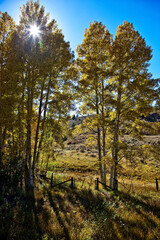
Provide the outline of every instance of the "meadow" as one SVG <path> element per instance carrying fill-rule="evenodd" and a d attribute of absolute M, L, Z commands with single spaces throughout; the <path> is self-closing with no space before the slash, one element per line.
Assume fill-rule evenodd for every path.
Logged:
<path fill-rule="evenodd" d="M 112 239 L 123 240 L 134 240 L 132 239 L 147 240 L 160 239 L 160 202 L 159 193 L 156 189 L 155 179 L 149 174 L 144 177 L 134 176 L 129 175 L 130 171 L 128 167 L 128 176 L 121 172 L 118 177 L 119 183 L 117 192 L 105 189 L 101 185 L 98 192 L 95 188 L 95 182 L 98 176 L 98 168 L 96 152 L 88 151 L 79 146 L 79 150 L 74 150 L 66 149 L 57 151 L 57 156 L 55 162 L 49 162 L 46 180 L 37 175 L 36 180 L 36 185 L 33 191 L 26 195 L 18 185 L 15 189 L 14 182 L 4 186 L 0 199 L 0 235 L 1 239 L 37 239 L 48 240 L 54 239 L 87 240 L 91 239 L 98 240 Z M 50 179 L 53 172 L 53 185 L 74 177 L 74 190 L 70 186 L 70 182 L 51 188 L 50 183 Z M 107 175 L 107 182 L 109 185 L 109 172 Z"/>

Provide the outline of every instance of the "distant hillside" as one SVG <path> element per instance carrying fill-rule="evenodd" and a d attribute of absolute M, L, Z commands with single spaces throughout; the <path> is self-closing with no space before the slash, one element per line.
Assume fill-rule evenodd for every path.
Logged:
<path fill-rule="evenodd" d="M 150 114 L 146 117 L 143 117 L 146 121 L 151 122 L 159 122 L 160 120 L 160 114 L 156 113 L 152 113 Z"/>
<path fill-rule="evenodd" d="M 69 120 L 69 127 L 74 127 L 74 126 L 82 124 L 83 120 L 87 118 L 87 117 L 91 117 L 95 115 L 89 115 L 87 116 L 79 116 L 81 117 L 77 116 L 79 117 L 74 116 L 73 118 Z M 160 122 L 160 114 L 159 114 L 155 112 L 150 114 L 146 117 L 142 116 L 141 118 L 142 120 L 146 120 L 148 122 Z"/>
<path fill-rule="evenodd" d="M 86 145 L 86 141 L 88 134 L 86 131 L 85 133 L 77 134 L 71 137 L 69 137 L 66 143 L 67 145 L 67 149 L 70 150 L 80 150 L 84 151 L 85 150 L 89 150 L 93 149 L 96 150 L 98 145 L 94 144 L 91 146 L 87 147 Z M 144 139 L 141 141 L 129 136 L 126 133 L 123 139 L 125 143 L 126 141 L 130 146 L 135 145 L 151 144 L 155 145 L 159 145 L 160 143 L 160 136 L 158 132 L 156 135 L 151 135 L 146 132 L 144 132 Z M 91 116 L 87 116 L 75 117 L 74 115 L 74 119 L 70 119 L 69 122 L 69 127 L 71 128 L 77 125 L 78 125 L 82 124 L 83 120 L 87 118 L 87 117 L 91 117 L 94 115 L 89 115 Z M 141 120 L 145 120 L 148 122 L 160 122 L 160 114 L 156 113 L 152 113 L 145 117 L 141 116 Z M 97 134 L 94 131 L 93 135 Z"/>
<path fill-rule="evenodd" d="M 87 118 L 88 117 L 90 116 L 81 116 L 79 117 L 73 117 L 73 118 L 69 120 L 69 127 L 74 127 L 74 126 L 82 124 L 83 120 Z"/>

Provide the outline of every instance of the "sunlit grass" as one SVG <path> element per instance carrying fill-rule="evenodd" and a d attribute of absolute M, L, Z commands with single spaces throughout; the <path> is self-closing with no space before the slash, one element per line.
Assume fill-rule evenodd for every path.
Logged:
<path fill-rule="evenodd" d="M 47 175 L 48 180 L 39 182 L 37 177 L 36 185 L 34 191 L 34 198 L 31 196 L 26 196 L 22 190 L 5 189 L 0 199 L 1 203 L 0 208 L 0 235 L 4 240 L 7 235 L 9 239 L 20 239 L 24 240 L 31 239 L 35 240 L 40 239 L 45 240 L 54 239 L 87 240 L 85 239 L 130 240 L 139 239 L 147 240 L 160 239 L 160 203 L 159 194 L 156 190 L 155 180 L 148 177 L 141 179 L 134 177 L 126 176 L 118 174 L 118 192 L 108 191 L 101 186 L 99 191 L 95 190 L 95 182 L 97 177 L 99 177 L 97 161 L 97 157 L 91 157 L 92 153 L 69 151 L 63 153 L 58 155 L 56 161 L 49 163 Z M 53 185 L 69 179 L 73 176 L 74 180 L 75 188 L 71 190 L 70 181 L 64 184 L 53 188 L 50 187 L 50 180 L 53 172 Z M 109 185 L 109 171 L 107 174 L 107 185 Z M 12 192 L 12 196 L 6 195 L 6 192 Z"/>
<path fill-rule="evenodd" d="M 56 160 L 53 164 L 54 165 L 56 169 L 58 169 L 62 171 L 70 171 L 68 170 L 74 171 L 74 170 L 82 172 L 85 171 L 98 171 L 98 163 L 96 155 L 92 154 L 87 155 L 89 154 L 86 152 L 82 153 L 80 152 L 70 151 L 66 151 L 61 155 L 57 155 Z"/>
<path fill-rule="evenodd" d="M 108 240 L 117 239 L 121 240 L 136 239 L 142 239 L 147 240 L 154 239 L 158 239 L 160 231 L 160 206 L 159 195 L 153 188 L 151 190 L 154 197 L 149 196 L 145 189 L 141 189 L 142 194 L 139 193 L 123 191 L 122 188 L 119 192 L 107 191 L 103 189 L 99 191 L 94 189 L 95 186 L 93 174 L 86 177 L 82 176 L 82 173 L 76 177 L 76 173 L 72 173 L 65 175 L 58 173 L 54 175 L 55 182 L 59 182 L 73 176 L 75 179 L 75 188 L 71 189 L 69 184 L 64 184 L 64 186 L 58 186 L 51 189 L 49 183 L 38 183 L 34 191 L 34 199 L 36 208 L 35 212 L 26 208 L 25 199 L 16 198 L 15 205 L 5 201 L 3 203 L 0 207 L 0 214 L 1 218 L 4 217 L 5 228 L 1 228 L 1 237 L 2 235 L 2 230 L 5 235 L 8 228 L 8 232 L 13 239 L 35 239 L 40 239 L 39 236 L 43 239 L 69 239 L 73 240 L 78 239 L 110 239 Z M 129 184 L 126 179 L 125 185 Z M 20 238 L 23 234 L 24 238 Z M 21 193 L 21 196 L 26 196 Z M 137 184 L 141 182 L 138 180 Z M 27 232 L 29 228 L 29 233 Z"/>

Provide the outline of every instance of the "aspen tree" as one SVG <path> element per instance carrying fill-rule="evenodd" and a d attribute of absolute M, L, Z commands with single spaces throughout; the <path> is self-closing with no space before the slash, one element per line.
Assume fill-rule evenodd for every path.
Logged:
<path fill-rule="evenodd" d="M 84 104 L 85 112 L 88 113 L 90 112 L 96 116 L 93 119 L 97 133 L 98 156 L 100 169 L 101 180 L 106 184 L 106 175 L 105 164 L 102 164 L 101 159 L 106 155 L 105 148 L 105 124 L 106 110 L 108 106 L 107 97 L 108 92 L 107 89 L 107 80 L 110 75 L 110 61 L 111 57 L 110 53 L 111 49 L 112 37 L 111 35 L 104 25 L 95 21 L 93 24 L 90 24 L 89 28 L 85 30 L 84 36 L 83 43 L 77 47 L 77 51 L 78 55 L 77 64 L 81 74 L 79 82 L 79 89 L 80 95 Z M 102 144 L 101 137 L 101 131 L 102 133 L 103 142 Z"/>
<path fill-rule="evenodd" d="M 0 12 L 0 164 L 1 164 L 3 152 L 4 152 L 4 143 L 6 138 L 6 134 L 9 127 L 10 127 L 14 117 L 13 111 L 14 95 L 16 83 L 11 81 L 11 78 L 9 66 L 9 59 L 8 61 L 10 51 L 9 44 L 10 41 L 12 37 L 13 32 L 15 28 L 15 24 L 13 20 L 6 11 L 5 13 Z"/>
<path fill-rule="evenodd" d="M 20 65 L 20 69 L 17 68 L 17 76 L 21 70 L 23 73 L 23 84 L 20 78 L 20 85 L 23 85 L 24 97 L 24 101 L 25 123 L 24 128 L 26 145 L 25 153 L 26 157 L 25 158 L 26 185 L 33 187 L 34 185 L 34 181 L 35 169 L 37 164 L 42 142 L 43 140 L 45 124 L 50 104 L 55 97 L 57 101 L 57 109 L 59 104 L 58 101 L 62 101 L 64 95 L 68 96 L 72 95 L 70 75 L 67 75 L 68 69 L 73 60 L 74 55 L 71 51 L 69 43 L 65 41 L 61 30 L 59 29 L 55 20 L 49 21 L 49 15 L 45 13 L 45 8 L 40 5 L 39 1 L 33 2 L 34 1 L 29 1 L 21 8 L 20 23 L 14 36 L 13 43 L 13 51 L 16 52 L 17 58 L 17 66 Z M 72 97 L 68 97 L 68 107 Z M 53 118 L 56 117 L 53 110 Z M 61 109 L 63 109 L 63 105 L 61 103 Z M 58 97 L 57 95 L 62 96 L 62 98 Z M 33 29 L 36 32 L 32 32 Z M 20 96 L 23 96 L 22 92 Z"/>
<path fill-rule="evenodd" d="M 118 27 L 115 38 L 112 48 L 112 67 L 113 77 L 108 81 L 112 88 L 113 93 L 114 91 L 112 109 L 115 119 L 113 126 L 114 134 L 113 132 L 112 150 L 113 166 L 111 167 L 110 184 L 111 188 L 118 190 L 117 171 L 117 166 L 119 161 L 118 156 L 120 150 L 120 146 L 119 137 L 122 133 L 122 129 L 130 134 L 135 137 L 139 137 L 142 135 L 141 126 L 140 128 L 141 122 L 140 117 L 149 113 L 152 107 L 154 96 L 154 81 L 151 75 L 148 71 L 149 62 L 152 56 L 152 51 L 150 47 L 146 45 L 145 39 L 134 29 L 133 24 L 125 22 Z"/>

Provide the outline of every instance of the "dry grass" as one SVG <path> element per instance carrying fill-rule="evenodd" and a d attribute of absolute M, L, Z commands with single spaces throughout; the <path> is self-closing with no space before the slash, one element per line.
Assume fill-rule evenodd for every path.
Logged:
<path fill-rule="evenodd" d="M 107 239 L 110 240 L 114 239 L 123 240 L 149 240 L 160 239 L 160 204 L 159 193 L 156 192 L 155 187 L 148 185 L 144 186 L 144 181 L 137 180 L 133 181 L 133 191 L 129 193 L 130 185 L 130 180 L 126 179 L 120 179 L 122 184 L 119 192 L 107 191 L 101 188 L 100 191 L 95 190 L 95 180 L 96 176 L 90 173 L 81 173 L 70 172 L 61 174 L 57 173 L 53 174 L 56 183 L 70 178 L 71 176 L 75 178 L 75 188 L 71 189 L 69 183 L 53 188 L 46 182 L 37 185 L 34 190 L 34 194 L 27 196 L 21 192 L 14 192 L 12 199 L 4 200 L 0 207 L 1 227 L 0 233 L 1 239 L 36 239 L 46 240 L 53 239 L 88 240 L 86 239 L 103 240 Z"/>
<path fill-rule="evenodd" d="M 103 190 L 99 191 L 91 190 L 87 189 L 87 182 L 85 187 L 72 190 L 68 186 L 54 189 L 44 188 L 44 194 L 47 198 L 47 200 L 43 207 L 44 209 L 48 206 L 48 210 L 52 213 L 49 217 L 50 224 L 48 224 L 50 236 L 59 236 L 57 239 L 124 239 L 146 239 L 159 239 L 160 235 L 160 203 L 155 192 L 155 199 L 148 196 L 132 194 L 121 192 L 116 193 Z"/>
<path fill-rule="evenodd" d="M 97 154 L 92 152 L 89 152 L 85 150 L 82 152 L 74 150 L 64 150 L 62 154 L 58 153 L 60 154 L 57 155 L 56 162 L 54 162 L 54 167 L 55 165 L 56 170 L 63 171 L 75 171 L 76 169 L 76 172 L 85 172 L 94 171 L 92 172 L 98 171 L 98 167 Z M 50 169 L 52 168 L 50 165 Z"/>
<path fill-rule="evenodd" d="M 81 150 L 69 150 L 59 151 L 56 162 L 50 163 L 47 175 L 50 179 L 54 164 L 54 183 L 64 181 L 73 177 L 75 181 L 75 188 L 71 190 L 69 182 L 51 189 L 49 183 L 45 181 L 37 183 L 33 193 L 29 195 L 24 194 L 22 190 L 5 188 L 0 198 L 0 239 L 39 240 L 50 240 L 54 239 L 59 240 L 67 239 L 72 240 L 127 240 L 156 240 L 160 239 L 160 199 L 159 194 L 156 190 L 155 180 L 148 175 L 144 179 L 139 179 L 131 174 L 130 169 L 126 167 L 128 171 L 128 177 L 123 174 L 118 176 L 119 182 L 119 192 L 108 191 L 100 187 L 99 191 L 95 190 L 95 181 L 98 176 L 98 167 L 96 155 L 98 153 L 80 149 Z M 107 182 L 109 185 L 109 174 L 107 174 Z"/>

